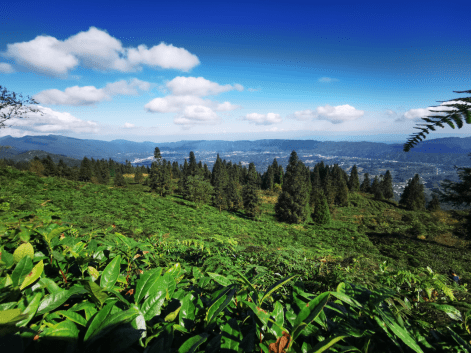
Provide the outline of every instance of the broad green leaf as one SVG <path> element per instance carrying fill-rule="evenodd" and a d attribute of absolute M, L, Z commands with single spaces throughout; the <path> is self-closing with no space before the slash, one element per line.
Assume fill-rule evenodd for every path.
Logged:
<path fill-rule="evenodd" d="M 147 321 L 151 320 L 154 316 L 161 314 L 161 308 L 165 300 L 166 294 L 166 284 L 163 282 L 158 282 L 159 287 L 157 287 L 155 291 L 151 292 L 151 294 L 144 302 L 141 307 L 141 311 L 144 315 L 146 320 Z"/>
<path fill-rule="evenodd" d="M 87 267 L 88 272 L 92 278 L 93 281 L 97 280 L 100 276 L 100 275 L 97 269 L 93 267 L 89 266 L 88 265 L 88 269 Z"/>
<path fill-rule="evenodd" d="M 12 309 L 0 311 L 0 325 L 14 324 L 27 317 L 27 315 L 26 314 L 22 314 L 22 310 L 18 308 L 16 309 Z"/>
<path fill-rule="evenodd" d="M 108 264 L 102 273 L 100 281 L 100 286 L 103 288 L 108 288 L 112 289 L 116 282 L 120 273 L 121 256 L 118 255 Z"/>
<path fill-rule="evenodd" d="M 268 326 L 269 318 L 270 320 L 270 314 L 266 311 L 254 304 L 254 303 L 246 301 L 242 301 L 248 306 L 249 306 L 263 324 L 264 326 Z"/>
<path fill-rule="evenodd" d="M 11 277 L 12 277 L 13 286 L 17 286 L 22 282 L 23 278 L 29 274 L 33 268 L 33 264 L 31 258 L 28 256 L 24 256 L 17 264 L 17 265 L 12 273 Z"/>
<path fill-rule="evenodd" d="M 108 296 L 104 290 L 104 289 L 94 282 L 90 281 L 86 282 L 84 280 L 83 284 L 86 290 L 91 294 L 92 298 L 93 301 L 101 306 L 104 304 L 108 297 Z"/>
<path fill-rule="evenodd" d="M 102 324 L 105 320 L 110 314 L 114 305 L 115 305 L 116 301 L 112 301 L 106 305 L 97 313 L 96 313 L 91 322 L 84 337 L 84 341 L 86 341 L 90 338 L 96 333 L 97 333 L 100 328 Z"/>
<path fill-rule="evenodd" d="M 221 285 L 226 287 L 227 286 L 232 285 L 230 284 L 234 283 L 225 277 L 216 273 L 212 273 L 208 272 L 206 273 L 216 282 Z"/>
<path fill-rule="evenodd" d="M 348 336 L 339 336 L 335 337 L 331 337 L 324 340 L 318 343 L 312 348 L 312 352 L 317 353 L 321 353 L 325 351 L 339 341 L 347 337 Z"/>
<path fill-rule="evenodd" d="M 34 257 L 34 250 L 32 244 L 28 242 L 22 244 L 14 251 L 13 255 L 15 262 L 19 262 L 23 257 L 27 256 L 32 260 Z"/>
<path fill-rule="evenodd" d="M 273 292 L 278 289 L 291 280 L 298 275 L 293 275 L 295 276 L 288 277 L 280 280 L 274 284 L 266 291 L 261 300 L 260 303 L 261 304 L 263 303 L 265 299 L 269 297 L 272 293 Z"/>
<path fill-rule="evenodd" d="M 41 275 L 44 269 L 44 265 L 42 260 L 34 266 L 32 270 L 25 278 L 20 287 L 20 290 L 22 290 L 36 281 Z"/>
<path fill-rule="evenodd" d="M 461 349 L 465 352 L 470 353 L 471 351 L 471 347 L 470 343 L 468 344 L 455 332 L 448 326 L 446 326 L 446 327 L 453 338 L 461 347 Z"/>
<path fill-rule="evenodd" d="M 15 301 L 13 302 L 9 302 L 0 304 L 0 311 L 12 309 L 16 307 L 18 303 L 19 302 Z"/>
<path fill-rule="evenodd" d="M 419 353 L 423 352 L 416 342 L 405 329 L 399 326 L 389 312 L 384 312 L 377 304 L 376 309 L 381 315 L 387 325 L 394 334 L 398 337 L 413 350 Z"/>
<path fill-rule="evenodd" d="M 25 319 L 17 323 L 17 327 L 26 326 L 29 322 L 35 315 L 38 309 L 41 299 L 43 296 L 43 294 L 38 292 L 37 294 L 36 292 L 33 298 L 30 302 L 27 307 L 23 312 L 24 315 L 25 313 L 28 317 Z"/>
<path fill-rule="evenodd" d="M 330 294 L 334 296 L 340 300 L 346 303 L 359 309 L 362 309 L 363 307 L 358 301 L 354 299 L 343 293 L 339 292 L 335 292 L 331 291 Z"/>
<path fill-rule="evenodd" d="M 176 263 L 170 268 L 165 272 L 173 277 L 171 278 L 177 279 L 179 276 L 182 270 L 180 263 Z"/>
<path fill-rule="evenodd" d="M 45 227 L 39 227 L 34 230 L 44 237 L 47 242 L 49 243 L 57 236 L 70 228 L 66 227 L 62 227 L 57 224 L 53 223 L 51 224 L 50 224 Z"/>
<path fill-rule="evenodd" d="M 179 324 L 183 327 L 184 327 L 188 330 L 189 330 L 194 327 L 193 326 L 194 321 L 196 317 L 195 315 L 196 309 L 195 305 L 194 305 L 193 301 L 195 298 L 192 293 L 188 293 L 184 298 L 182 301 L 182 304 L 181 309 L 179 315 Z"/>
<path fill-rule="evenodd" d="M 131 308 L 125 311 L 120 311 L 112 315 L 109 314 L 92 335 L 92 336 L 88 337 L 88 341 L 87 345 L 89 345 L 96 340 L 101 337 L 105 335 L 111 331 L 117 326 L 125 323 L 132 322 L 140 313 L 135 309 Z"/>
<path fill-rule="evenodd" d="M 276 322 L 282 326 L 284 325 L 284 309 L 280 302 L 276 301 L 274 307 L 274 309 L 271 314 L 274 317 L 275 321 Z"/>
<path fill-rule="evenodd" d="M 459 310 L 450 305 L 442 305 L 434 303 L 431 303 L 429 304 L 440 310 L 444 312 L 451 318 L 454 320 L 461 322 L 463 321 L 462 318 L 462 316 Z"/>
<path fill-rule="evenodd" d="M 342 282 L 340 283 L 339 283 L 336 289 L 336 292 L 340 293 L 344 293 L 345 291 L 345 284 L 346 283 Z"/>
<path fill-rule="evenodd" d="M 13 284 L 12 278 L 11 278 L 9 274 L 7 274 L 5 280 L 4 286 L 5 288 Z"/>
<path fill-rule="evenodd" d="M 165 318 L 165 322 L 171 322 L 175 320 L 175 319 L 178 315 L 181 309 L 181 306 L 174 311 L 168 314 Z"/>
<path fill-rule="evenodd" d="M 224 351 L 235 352 L 239 352 L 239 344 L 242 338 L 242 334 L 237 321 L 236 318 L 231 318 L 228 322 L 223 325 L 222 332 L 221 348 L 226 350 Z"/>
<path fill-rule="evenodd" d="M 158 280 L 158 284 L 160 281 L 164 282 L 164 283 L 166 287 L 166 299 L 169 300 L 171 299 L 173 295 L 176 288 L 176 283 L 173 277 L 169 274 L 163 274 L 165 275 L 159 279 L 161 280 Z"/>
<path fill-rule="evenodd" d="M 252 298 L 254 299 L 252 300 L 257 302 L 256 305 L 258 306 L 259 304 L 258 293 L 256 289 L 254 287 L 244 275 L 236 269 L 233 270 L 241 277 L 241 278 L 245 284 L 249 286 L 253 293 L 257 298 L 256 299 Z"/>
<path fill-rule="evenodd" d="M 233 297 L 236 292 L 236 288 L 231 288 L 229 287 L 223 291 L 220 295 L 220 296 L 209 308 L 206 315 L 205 322 L 205 326 L 208 326 L 223 310 L 231 301 Z"/>
<path fill-rule="evenodd" d="M 159 278 L 163 268 L 156 268 L 151 270 L 147 271 L 143 274 L 141 276 L 136 285 L 136 291 L 134 297 L 136 305 L 143 299 L 147 298 L 150 294 L 149 292 L 150 290 Z"/>
<path fill-rule="evenodd" d="M 72 321 L 84 327 L 88 326 L 87 325 L 87 320 L 80 315 L 75 312 L 71 311 L 72 310 L 69 310 L 65 311 L 57 311 L 56 313 L 65 317 L 71 321 Z"/>
<path fill-rule="evenodd" d="M 311 322 L 314 318 L 318 316 L 323 309 L 327 302 L 330 294 L 330 292 L 324 292 L 316 297 L 316 298 L 312 300 L 302 307 L 295 321 L 293 326 L 296 327 L 303 322 L 307 324 Z"/>
<path fill-rule="evenodd" d="M 132 322 L 132 327 L 139 331 L 140 331 L 141 335 L 140 337 L 143 341 L 147 336 L 147 332 L 146 323 L 144 315 L 140 310 L 137 305 L 133 304 L 129 305 L 136 310 L 139 314 Z"/>
<path fill-rule="evenodd" d="M 76 326 L 72 321 L 67 320 L 47 328 L 41 334 L 42 337 L 52 338 L 56 337 L 61 341 L 68 341 L 74 343 L 78 341 L 79 331 Z"/>
<path fill-rule="evenodd" d="M 15 262 L 15 260 L 12 254 L 9 253 L 5 250 L 1 250 L 0 264 L 5 266 L 6 268 L 10 268 Z"/>
<path fill-rule="evenodd" d="M 51 311 L 57 308 L 63 304 L 68 300 L 70 296 L 74 294 L 75 292 L 68 290 L 69 291 L 64 291 L 57 293 L 48 295 L 44 298 L 43 299 L 40 304 L 37 313 L 37 315 L 41 315 Z"/>
<path fill-rule="evenodd" d="M 45 277 L 41 277 L 40 281 L 39 279 L 39 283 L 43 288 L 46 287 L 46 288 L 50 294 L 55 294 L 64 291 L 64 289 L 61 289 L 54 281 L 50 279 Z"/>
<path fill-rule="evenodd" d="M 178 350 L 179 353 L 191 353 L 195 352 L 200 345 L 206 341 L 209 335 L 208 333 L 202 333 L 190 338 L 182 344 L 182 345 Z"/>

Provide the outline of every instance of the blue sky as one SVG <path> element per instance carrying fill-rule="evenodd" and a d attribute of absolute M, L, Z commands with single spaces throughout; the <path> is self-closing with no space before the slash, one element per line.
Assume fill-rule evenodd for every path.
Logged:
<path fill-rule="evenodd" d="M 43 113 L 9 121 L 10 127 L 0 130 L 0 136 L 14 136 L 56 134 L 86 139 L 147 141 L 273 139 L 316 138 L 326 140 L 404 141 L 422 117 L 430 114 L 429 108 L 439 101 L 462 97 L 452 91 L 471 89 L 471 1 L 458 1 L 452 6 L 440 1 L 399 1 L 388 3 L 373 1 L 324 3 L 292 1 L 288 2 L 208 2 L 92 1 L 69 2 L 65 1 L 16 1 L 4 5 L 0 26 L 0 84 L 9 90 L 34 97 Z M 459 130 L 447 128 L 431 133 L 428 138 L 451 136 L 471 136 L 470 124 Z"/>

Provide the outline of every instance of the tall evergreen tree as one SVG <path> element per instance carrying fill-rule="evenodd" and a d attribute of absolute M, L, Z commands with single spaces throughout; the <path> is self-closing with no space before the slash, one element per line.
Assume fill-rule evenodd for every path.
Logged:
<path fill-rule="evenodd" d="M 393 186 L 392 177 L 389 170 L 387 170 L 381 182 L 380 183 L 380 189 L 382 193 L 384 198 L 389 199 L 393 198 L 394 197 Z"/>
<path fill-rule="evenodd" d="M 304 223 L 310 214 L 309 199 L 310 194 L 309 181 L 306 168 L 302 161 L 300 161 L 295 151 L 292 151 L 283 180 L 282 192 L 279 196 L 278 200 L 275 206 L 275 210 L 276 216 L 279 221 L 283 221 L 291 223 Z"/>
<path fill-rule="evenodd" d="M 256 218 L 261 214 L 260 205 L 260 201 L 257 189 L 257 174 L 254 163 L 250 162 L 247 176 L 247 182 L 242 191 L 242 195 L 244 210 L 247 215 L 252 218 Z"/>
<path fill-rule="evenodd" d="M 321 178 L 320 175 L 319 168 L 320 168 L 318 164 L 316 164 L 313 170 L 310 175 L 312 190 L 316 190 L 322 188 Z"/>
<path fill-rule="evenodd" d="M 354 192 L 359 191 L 360 185 L 358 175 L 357 165 L 354 165 L 351 170 L 349 180 L 348 187 L 350 191 Z"/>
<path fill-rule="evenodd" d="M 333 183 L 335 188 L 334 199 L 334 204 L 341 206 L 348 206 L 348 190 L 345 173 L 338 165 L 335 165 L 332 173 L 333 179 Z"/>
<path fill-rule="evenodd" d="M 121 169 L 116 169 L 116 171 L 114 181 L 114 186 L 119 187 L 126 187 L 127 185 L 127 184 L 122 172 L 121 173 Z"/>
<path fill-rule="evenodd" d="M 41 176 L 43 175 L 42 172 L 44 171 L 44 167 L 40 160 L 36 155 L 30 162 L 30 166 L 29 171 L 36 174 L 37 176 Z"/>
<path fill-rule="evenodd" d="M 440 204 L 440 202 L 438 196 L 435 194 L 434 194 L 431 201 L 428 203 L 427 210 L 430 211 L 437 211 L 441 209 Z"/>
<path fill-rule="evenodd" d="M 57 176 L 58 174 L 57 168 L 56 165 L 52 159 L 50 155 L 46 155 L 48 156 L 44 158 L 41 161 L 42 165 L 43 163 L 44 169 L 43 173 L 45 176 L 52 177 Z"/>
<path fill-rule="evenodd" d="M 79 173 L 79 181 L 86 182 L 90 182 L 92 178 L 93 173 L 92 172 L 92 168 L 91 161 L 86 157 L 85 156 L 81 162 Z"/>
<path fill-rule="evenodd" d="M 331 219 L 330 214 L 329 207 L 325 196 L 324 195 L 323 190 L 319 189 L 314 191 L 314 203 L 313 212 L 311 216 L 314 223 L 320 225 L 324 225 L 329 223 Z"/>
<path fill-rule="evenodd" d="M 456 167 L 455 165 L 460 181 L 461 182 L 452 182 L 447 179 L 441 182 L 441 186 L 444 190 L 444 192 L 439 191 L 439 197 L 440 201 L 446 203 L 450 203 L 457 207 L 470 207 L 471 203 L 471 167 Z"/>
<path fill-rule="evenodd" d="M 142 184 L 144 180 L 144 177 L 141 169 L 137 169 L 136 173 L 135 171 L 134 181 L 139 184 Z"/>
<path fill-rule="evenodd" d="M 370 191 L 370 181 L 369 174 L 367 173 L 364 174 L 364 179 L 360 187 L 360 191 L 364 193 L 369 193 Z"/>
<path fill-rule="evenodd" d="M 408 209 L 413 210 L 423 210 L 425 206 L 425 198 L 423 189 L 424 189 L 423 185 L 420 180 L 418 173 L 411 179 L 410 179 L 401 196 L 399 204 L 404 206 Z"/>
<path fill-rule="evenodd" d="M 205 180 L 203 176 L 197 174 L 197 175 L 193 176 L 189 176 L 186 181 L 187 184 L 186 189 L 188 192 L 188 199 L 196 204 L 197 208 L 204 204 L 209 202 L 213 193 L 213 187 L 209 181 Z"/>
<path fill-rule="evenodd" d="M 370 193 L 373 194 L 374 194 L 374 198 L 380 200 L 384 198 L 384 196 L 382 192 L 381 185 L 377 176 L 375 176 L 375 177 L 370 188 Z"/>

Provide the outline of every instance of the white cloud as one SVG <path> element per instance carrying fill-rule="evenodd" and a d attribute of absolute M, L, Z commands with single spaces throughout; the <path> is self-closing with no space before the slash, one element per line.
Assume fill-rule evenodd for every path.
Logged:
<path fill-rule="evenodd" d="M 209 101 L 210 100 L 205 100 L 199 97 L 187 95 L 185 96 L 176 96 L 168 95 L 170 96 L 156 98 L 147 103 L 144 107 L 147 111 L 152 112 L 159 113 L 178 112 L 183 110 L 186 106 L 191 105 L 205 105 L 205 101 Z"/>
<path fill-rule="evenodd" d="M 185 108 L 183 115 L 175 118 L 174 121 L 175 124 L 184 125 L 207 124 L 215 124 L 220 122 L 220 117 L 210 108 L 205 106 L 197 105 L 192 105 Z"/>
<path fill-rule="evenodd" d="M 326 105 L 323 107 L 317 107 L 316 111 L 318 115 L 318 119 L 323 120 L 327 120 L 334 124 L 342 123 L 347 121 L 351 121 L 359 118 L 364 115 L 364 111 L 358 110 L 351 106 L 346 104 L 347 105 L 334 106 Z"/>
<path fill-rule="evenodd" d="M 250 113 L 252 114 L 247 114 L 243 119 L 256 124 L 257 125 L 269 125 L 277 123 L 280 123 L 282 120 L 279 114 L 271 113 L 266 114 Z"/>
<path fill-rule="evenodd" d="M 80 32 L 63 41 L 50 36 L 38 36 L 32 41 L 7 44 L 7 51 L 2 54 L 6 57 L 14 59 L 18 65 L 22 66 L 28 70 L 54 76 L 63 76 L 79 65 L 102 71 L 114 70 L 125 72 L 141 70 L 143 65 L 168 69 L 174 69 L 188 71 L 200 63 L 198 57 L 183 48 L 175 47 L 171 44 L 161 43 L 148 49 L 145 45 L 141 45 L 136 48 L 124 48 L 121 42 L 104 31 L 91 26 L 88 31 Z"/>
<path fill-rule="evenodd" d="M 453 100 L 455 101 L 443 102 L 437 107 L 419 108 L 415 109 L 411 109 L 407 111 L 400 117 L 395 120 L 395 122 L 399 122 L 412 121 L 418 122 L 422 120 L 421 118 L 424 118 L 430 116 L 437 116 L 446 115 L 446 113 L 440 111 L 448 111 L 453 110 L 456 108 L 447 106 L 448 105 L 460 103 L 459 104 L 471 104 L 467 102 L 459 101 Z"/>
<path fill-rule="evenodd" d="M 93 86 L 82 86 L 84 87 L 75 86 L 67 88 L 63 91 L 55 89 L 41 91 L 41 92 L 33 96 L 33 98 L 42 104 L 63 105 L 83 106 L 96 104 L 105 100 L 111 100 L 112 96 L 119 95 L 137 95 L 138 93 L 137 88 L 141 90 L 146 91 L 150 89 L 152 85 L 151 83 L 139 80 L 135 78 L 129 81 L 121 80 L 113 83 L 109 83 L 103 88 L 98 89 Z"/>
<path fill-rule="evenodd" d="M 339 79 L 327 77 L 322 77 L 318 79 L 318 82 L 327 83 L 335 82 L 339 81 Z"/>
<path fill-rule="evenodd" d="M 0 72 L 3 73 L 7 74 L 9 73 L 13 73 L 14 71 L 13 67 L 10 64 L 6 63 L 0 63 Z"/>
<path fill-rule="evenodd" d="M 240 106 L 239 105 L 231 104 L 230 102 L 226 101 L 222 103 L 217 103 L 216 108 L 215 106 L 214 110 L 219 111 L 229 111 L 234 110 L 240 108 Z"/>
<path fill-rule="evenodd" d="M 307 110 L 300 111 L 296 111 L 293 116 L 296 120 L 304 121 L 311 120 L 315 119 L 318 115 L 317 115 L 316 111 L 311 110 L 307 109 Z"/>
<path fill-rule="evenodd" d="M 172 94 L 177 96 L 182 95 L 204 96 L 211 95 L 216 95 L 220 93 L 229 91 L 234 90 L 242 91 L 244 89 L 242 85 L 238 84 L 233 86 L 228 84 L 226 85 L 219 85 L 218 83 L 212 82 L 202 77 L 177 77 L 172 80 L 166 84 L 167 88 L 172 92 Z"/>
<path fill-rule="evenodd" d="M 135 126 L 135 125 L 131 123 L 127 123 L 127 121 L 124 125 L 124 128 L 134 128 Z"/>
<path fill-rule="evenodd" d="M 13 118 L 8 120 L 8 124 L 17 127 L 23 127 L 36 131 L 45 133 L 49 132 L 68 131 L 78 133 L 96 133 L 99 131 L 99 127 L 97 123 L 92 121 L 84 121 L 75 117 L 67 112 L 61 112 L 55 111 L 47 107 L 38 106 L 34 106 L 42 112 L 42 116 L 39 112 L 25 114 L 25 118 Z"/>
<path fill-rule="evenodd" d="M 257 92 L 261 90 L 261 88 L 248 88 L 247 91 L 252 92 Z"/>

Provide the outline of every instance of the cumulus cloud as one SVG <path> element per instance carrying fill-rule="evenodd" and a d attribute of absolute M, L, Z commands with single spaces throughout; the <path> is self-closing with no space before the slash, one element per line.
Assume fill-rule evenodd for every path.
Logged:
<path fill-rule="evenodd" d="M 80 32 L 63 41 L 57 39 L 51 36 L 38 36 L 32 41 L 7 44 L 7 51 L 3 55 L 14 60 L 19 65 L 28 70 L 54 76 L 64 76 L 79 65 L 93 69 L 105 71 L 114 70 L 125 72 L 141 70 L 143 65 L 168 69 L 187 71 L 200 64 L 198 57 L 183 48 L 175 47 L 171 44 L 161 43 L 148 49 L 145 45 L 140 45 L 136 48 L 124 48 L 121 42 L 104 31 L 91 26 L 88 31 Z"/>
<path fill-rule="evenodd" d="M 84 133 L 96 133 L 99 131 L 99 127 L 97 123 L 92 121 L 85 121 L 77 118 L 67 112 L 61 112 L 55 111 L 50 108 L 38 105 L 34 107 L 37 108 L 43 113 L 37 112 L 31 113 L 27 113 L 24 118 L 13 118 L 8 120 L 8 124 L 15 127 L 24 127 L 31 130 L 44 133 L 50 132 L 53 133 L 61 131 L 67 132 Z"/>
<path fill-rule="evenodd" d="M 56 89 L 44 90 L 32 97 L 41 104 L 82 106 L 91 105 L 107 100 L 111 100 L 112 96 L 119 95 L 137 95 L 138 93 L 137 89 L 144 91 L 150 90 L 152 84 L 148 82 L 142 81 L 135 78 L 129 81 L 121 80 L 113 83 L 109 83 L 103 88 L 97 88 L 93 86 L 82 86 L 84 87 L 75 86 L 67 88 L 63 91 Z"/>
<path fill-rule="evenodd" d="M 269 125 L 277 123 L 280 123 L 282 120 L 279 114 L 271 113 L 264 114 L 254 113 L 250 113 L 252 114 L 247 114 L 243 119 L 256 124 L 257 125 Z"/>
<path fill-rule="evenodd" d="M 327 77 L 322 77 L 318 79 L 318 82 L 324 83 L 328 83 L 335 82 L 339 81 L 339 79 Z"/>
<path fill-rule="evenodd" d="M 135 126 L 134 124 L 126 122 L 124 125 L 124 128 L 134 128 Z"/>
<path fill-rule="evenodd" d="M 233 86 L 228 84 L 226 85 L 220 85 L 216 82 L 212 82 L 202 77 L 177 77 L 172 80 L 166 84 L 167 88 L 172 92 L 172 94 L 177 96 L 182 95 L 205 96 L 212 95 L 216 95 L 220 93 L 229 91 L 234 90 L 242 91 L 244 89 L 242 85 L 238 84 Z"/>
<path fill-rule="evenodd" d="M 358 110 L 351 106 L 346 104 L 347 105 L 334 106 L 326 105 L 317 107 L 316 110 L 312 110 L 308 109 L 296 112 L 288 117 L 301 121 L 321 120 L 325 120 L 329 121 L 334 124 L 337 124 L 357 119 L 364 115 L 364 111 Z"/>
<path fill-rule="evenodd" d="M 221 118 L 210 108 L 205 106 L 199 105 L 192 105 L 186 107 L 182 115 L 175 118 L 174 121 L 175 124 L 184 125 L 189 126 L 187 125 L 206 124 L 215 124 L 220 122 Z"/>
<path fill-rule="evenodd" d="M 13 67 L 10 64 L 6 63 L 0 63 L 0 72 L 8 74 L 9 73 L 13 73 L 14 71 Z"/>
<path fill-rule="evenodd" d="M 449 107 L 448 105 L 460 103 L 458 104 L 466 104 L 470 105 L 470 103 L 461 101 L 454 100 L 449 102 L 442 102 L 438 107 L 434 107 L 411 109 L 407 111 L 400 117 L 395 120 L 395 122 L 401 122 L 410 121 L 419 122 L 423 118 L 430 116 L 437 116 L 446 115 L 445 112 L 456 109 L 453 107 Z"/>

